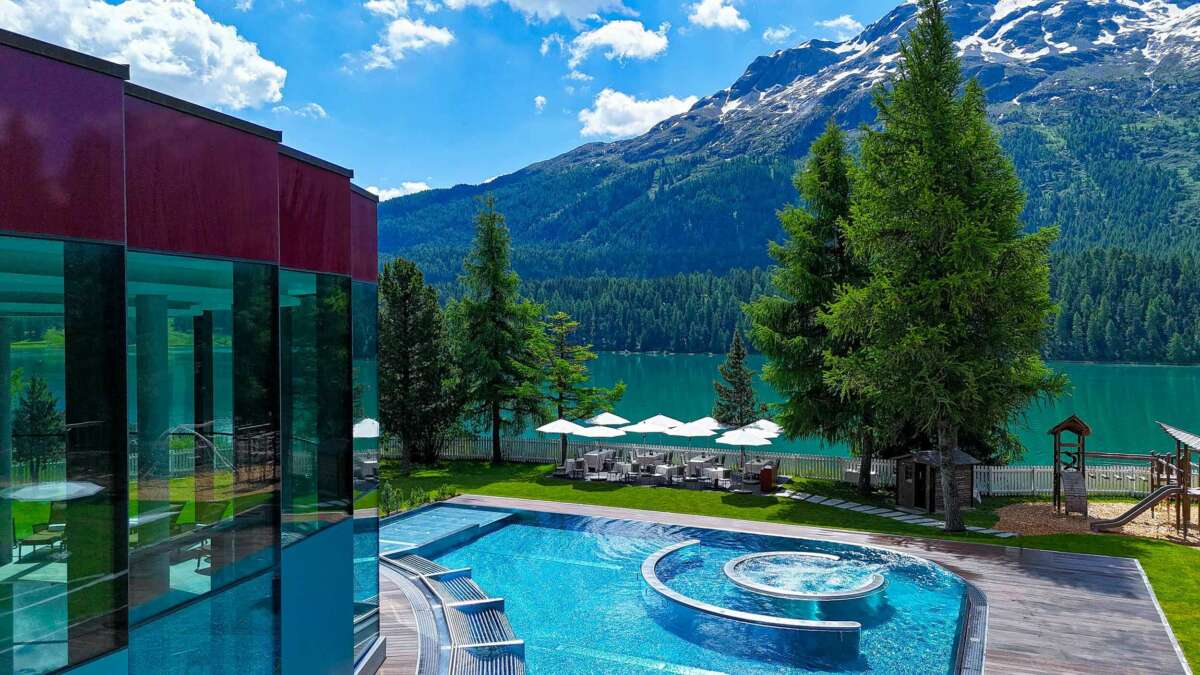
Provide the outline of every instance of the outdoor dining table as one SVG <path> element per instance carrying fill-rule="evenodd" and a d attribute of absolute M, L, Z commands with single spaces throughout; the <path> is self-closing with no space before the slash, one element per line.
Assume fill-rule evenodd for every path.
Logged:
<path fill-rule="evenodd" d="M 633 457 L 632 462 L 634 468 L 649 466 L 650 467 L 654 467 L 661 463 L 664 457 L 664 453 L 645 453 L 643 454 L 638 454 Z"/>
<path fill-rule="evenodd" d="M 769 462 L 755 461 L 750 461 L 745 464 L 744 473 L 749 476 L 758 477 L 764 467 L 769 465 Z"/>
<path fill-rule="evenodd" d="M 691 476 L 701 476 L 706 468 L 711 466 L 715 461 L 715 457 L 707 456 L 700 456 L 688 459 L 688 474 Z"/>
<path fill-rule="evenodd" d="M 585 461 L 588 468 L 598 472 L 603 470 L 606 462 L 612 458 L 613 454 L 613 450 L 594 450 L 584 454 Z"/>

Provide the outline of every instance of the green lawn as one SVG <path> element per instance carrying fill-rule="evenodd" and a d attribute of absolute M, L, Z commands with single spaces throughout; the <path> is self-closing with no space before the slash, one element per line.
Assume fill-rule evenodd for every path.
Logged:
<path fill-rule="evenodd" d="M 448 484 L 463 493 L 633 508 L 906 535 L 1135 558 L 1140 561 L 1190 663 L 1200 666 L 1200 549 L 1171 543 L 1120 535 L 1065 535 L 1020 537 L 1004 540 L 978 534 L 948 535 L 936 530 L 839 509 L 778 498 L 683 489 L 660 489 L 549 478 L 552 465 L 508 465 L 497 467 L 477 462 L 456 462 L 437 469 L 421 469 L 405 477 L 397 474 L 394 467 L 384 464 L 381 477 L 406 493 L 418 487 L 427 491 Z M 798 490 L 871 502 L 853 494 L 851 486 L 827 481 L 797 480 L 792 487 Z M 967 523 L 987 526 L 995 523 L 995 510 L 1014 499 L 990 499 L 969 514 Z"/>

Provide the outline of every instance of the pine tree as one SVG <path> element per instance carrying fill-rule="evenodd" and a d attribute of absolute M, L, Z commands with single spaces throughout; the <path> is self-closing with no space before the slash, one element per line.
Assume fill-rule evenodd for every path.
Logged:
<path fill-rule="evenodd" d="M 45 379 L 35 376 L 30 378 L 20 399 L 13 420 L 13 460 L 27 465 L 33 483 L 39 482 L 41 470 L 49 463 L 64 456 L 66 427 L 64 412 L 58 409 L 58 402 Z"/>
<path fill-rule="evenodd" d="M 463 406 L 460 374 L 454 362 L 449 336 L 436 291 L 424 282 L 424 277 L 414 263 L 402 259 L 394 259 L 383 266 L 379 279 L 379 352 L 380 416 L 384 431 L 398 439 L 406 460 L 420 464 L 435 464 L 450 434 L 458 426 Z"/>
<path fill-rule="evenodd" d="M 578 343 L 574 336 L 580 324 L 564 312 L 557 312 L 548 318 L 546 328 L 550 346 L 547 372 L 549 403 L 554 409 L 558 419 L 573 418 L 577 419 L 586 418 L 613 408 L 625 392 L 625 384 L 619 381 L 612 389 L 586 385 L 589 380 L 588 363 L 597 358 L 590 345 Z M 561 461 L 566 463 L 567 441 L 565 433 L 560 440 Z"/>
<path fill-rule="evenodd" d="M 714 381 L 714 389 L 717 397 L 711 414 L 721 424 L 733 427 L 741 427 L 755 422 L 763 410 L 756 400 L 752 382 L 754 372 L 746 366 L 745 361 L 747 353 L 739 332 L 735 330 L 725 362 L 717 368 L 724 382 Z"/>
<path fill-rule="evenodd" d="M 549 346 L 541 320 L 542 307 L 522 297 L 518 292 L 519 278 L 511 268 L 510 237 L 503 215 L 496 210 L 493 197 L 485 197 L 475 218 L 475 236 L 471 250 L 464 262 L 464 274 L 460 281 L 464 288 L 464 295 L 448 308 L 456 340 L 456 358 L 462 369 L 466 387 L 467 411 L 491 431 L 492 462 L 497 465 L 503 461 L 500 442 L 502 429 L 520 431 L 530 422 L 546 417 L 542 389 Z"/>
<path fill-rule="evenodd" d="M 863 130 L 862 167 L 852 186 L 852 217 L 845 234 L 852 252 L 865 261 L 872 275 L 863 287 L 844 288 L 822 320 L 838 338 L 861 340 L 862 349 L 830 358 L 829 382 L 847 395 L 871 397 L 874 413 L 889 425 L 913 424 L 918 432 L 932 437 L 939 453 L 946 531 L 962 531 L 961 506 L 954 480 L 955 454 L 967 439 L 991 439 L 1036 396 L 1058 392 L 1064 383 L 1042 363 L 1039 353 L 1054 308 L 1049 295 L 1048 249 L 1058 233 L 1048 228 L 1024 237 L 1019 219 L 1025 199 L 1010 161 L 1004 156 L 987 121 L 983 88 L 973 79 L 964 88 L 955 46 L 939 0 L 921 0 L 917 25 L 901 45 L 898 72 L 889 89 L 878 88 L 874 96 L 880 128 Z"/>
<path fill-rule="evenodd" d="M 761 295 L 745 307 L 751 322 L 750 340 L 768 358 L 762 377 L 784 397 L 776 419 L 789 437 L 816 436 L 832 442 L 846 441 L 862 457 L 859 490 L 869 494 L 871 463 L 875 444 L 865 398 L 844 396 L 825 383 L 826 354 L 845 354 L 857 347 L 854 341 L 832 339 L 827 328 L 817 321 L 818 313 L 826 309 L 840 286 L 863 283 L 867 271 L 845 248 L 844 230 L 850 219 L 850 173 L 852 161 L 846 151 L 844 133 L 830 120 L 824 133 L 812 144 L 809 161 L 793 181 L 805 206 L 790 206 L 779 213 L 780 223 L 787 237 L 783 244 L 772 243 L 769 252 L 778 265 L 772 271 L 772 282 L 777 295 Z"/>

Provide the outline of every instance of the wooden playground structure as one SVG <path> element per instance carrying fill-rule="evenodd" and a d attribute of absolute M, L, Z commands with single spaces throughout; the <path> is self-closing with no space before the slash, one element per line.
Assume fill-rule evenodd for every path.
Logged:
<path fill-rule="evenodd" d="M 1074 414 L 1049 430 L 1054 439 L 1054 474 L 1053 503 L 1056 513 L 1088 515 L 1087 472 L 1089 458 L 1149 463 L 1149 493 L 1126 512 L 1115 518 L 1090 522 L 1092 531 L 1113 530 L 1162 505 L 1173 511 L 1175 528 L 1186 540 L 1191 524 L 1193 503 L 1200 503 L 1200 488 L 1196 487 L 1200 453 L 1200 436 L 1160 422 L 1156 422 L 1174 442 L 1174 452 L 1140 454 L 1132 453 L 1087 451 L 1086 440 L 1091 434 L 1091 428 Z"/>

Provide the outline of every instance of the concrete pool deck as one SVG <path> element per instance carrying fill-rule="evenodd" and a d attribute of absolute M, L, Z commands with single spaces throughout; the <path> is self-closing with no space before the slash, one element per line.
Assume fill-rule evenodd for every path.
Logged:
<path fill-rule="evenodd" d="M 1133 559 L 1037 550 L 1006 546 L 865 533 L 815 527 L 633 509 L 507 498 L 466 495 L 454 498 L 450 503 L 537 511 L 806 538 L 885 547 L 931 560 L 962 576 L 986 595 L 988 608 L 984 670 L 993 673 L 1191 673 L 1139 563 Z M 386 672 L 413 672 L 404 667 Z"/>

